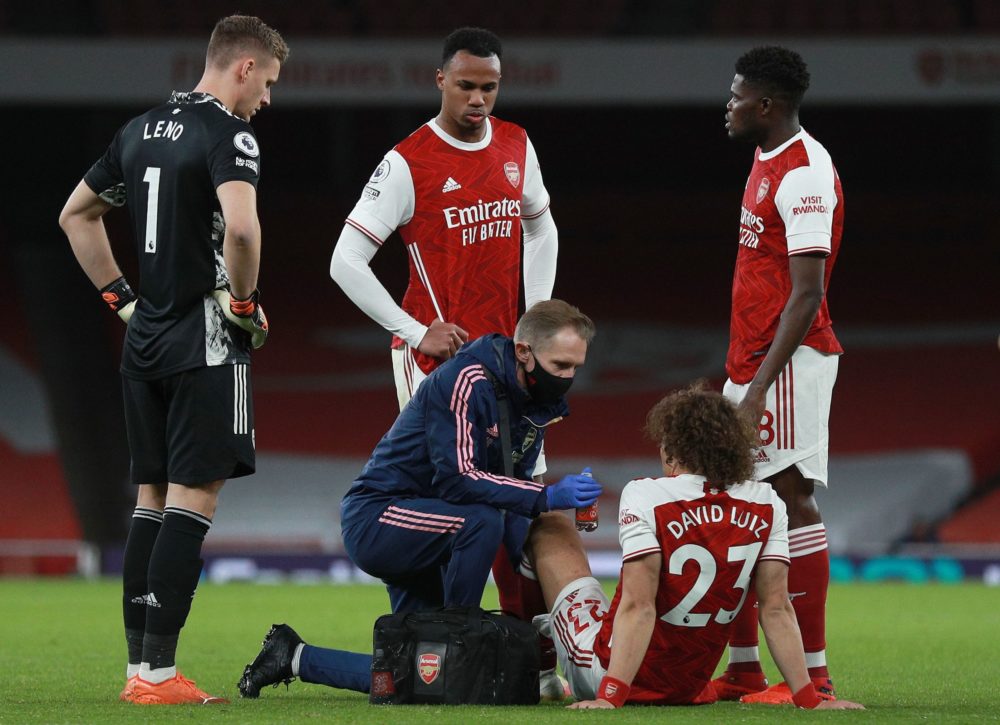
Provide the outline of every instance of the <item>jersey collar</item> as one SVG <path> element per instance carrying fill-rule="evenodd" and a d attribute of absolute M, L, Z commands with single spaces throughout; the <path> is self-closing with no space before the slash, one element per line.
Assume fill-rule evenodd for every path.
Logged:
<path fill-rule="evenodd" d="M 187 92 L 172 91 L 169 103 L 182 104 L 212 103 L 229 115 L 233 115 L 224 104 L 211 94 L 204 92 L 191 91 Z"/>
<path fill-rule="evenodd" d="M 806 134 L 805 129 L 800 127 L 800 131 L 776 148 L 769 152 L 765 152 L 761 151 L 757 157 L 761 160 L 768 160 L 778 155 L 794 143 L 805 138 Z"/>
<path fill-rule="evenodd" d="M 486 129 L 483 139 L 477 142 L 464 142 L 454 138 L 437 125 L 434 119 L 432 119 L 426 123 L 431 129 L 441 140 L 455 148 L 467 151 L 476 151 L 484 149 L 490 144 L 492 137 L 492 118 L 486 117 Z"/>

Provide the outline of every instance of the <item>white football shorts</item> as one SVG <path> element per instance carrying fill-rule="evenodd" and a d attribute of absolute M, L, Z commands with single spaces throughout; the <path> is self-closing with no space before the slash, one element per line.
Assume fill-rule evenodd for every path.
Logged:
<path fill-rule="evenodd" d="M 793 466 L 797 467 L 804 477 L 823 487 L 828 486 L 829 417 L 832 394 L 838 372 L 839 356 L 820 352 L 810 347 L 800 346 L 767 393 L 765 410 L 759 428 L 761 447 L 757 450 L 756 477 L 763 480 Z M 749 384 L 738 385 L 727 379 L 722 393 L 737 405 L 743 399 Z"/>
<path fill-rule="evenodd" d="M 596 578 L 583 577 L 568 584 L 557 596 L 551 613 L 537 616 L 533 620 L 533 624 L 540 634 L 550 637 L 554 642 L 560 667 L 569 684 L 573 696 L 578 700 L 589 700 L 594 698 L 606 671 L 593 651 L 597 635 L 603 623 L 602 617 L 609 608 L 610 602 Z"/>
<path fill-rule="evenodd" d="M 412 397 L 421 383 L 427 376 L 416 363 L 409 346 L 404 345 L 400 348 L 391 350 L 394 379 L 399 407 L 401 411 Z"/>

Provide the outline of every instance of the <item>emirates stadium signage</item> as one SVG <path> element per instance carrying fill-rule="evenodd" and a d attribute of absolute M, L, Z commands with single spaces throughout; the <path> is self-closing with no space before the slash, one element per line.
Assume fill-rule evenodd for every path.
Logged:
<path fill-rule="evenodd" d="M 669 39 L 633 41 L 529 39 L 505 38 L 502 91 L 504 104 L 529 103 L 533 105 L 601 104 L 717 105 L 725 101 L 737 56 L 763 39 L 751 37 L 726 41 Z M 782 43 L 803 53 L 814 79 L 809 94 L 809 104 L 919 104 L 992 103 L 1000 101 L 1000 45 L 995 38 L 896 38 L 782 39 Z M 114 104 L 146 104 L 165 98 L 172 89 L 192 89 L 203 70 L 205 39 L 21 39 L 8 37 L 0 40 L 0 59 L 7 70 L 0 94 L 4 102 Z M 399 41 L 291 40 L 293 53 L 274 92 L 276 102 L 292 105 L 367 105 L 430 104 L 435 94 L 434 73 L 440 50 L 438 40 Z"/>

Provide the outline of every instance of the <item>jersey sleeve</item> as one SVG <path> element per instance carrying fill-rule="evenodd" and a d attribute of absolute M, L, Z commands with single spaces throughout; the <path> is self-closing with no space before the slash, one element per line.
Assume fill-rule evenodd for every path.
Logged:
<path fill-rule="evenodd" d="M 786 506 L 776 493 L 772 493 L 772 504 L 774 512 L 773 525 L 770 535 L 759 557 L 759 561 L 770 560 L 780 561 L 790 563 L 788 536 L 788 520 Z"/>
<path fill-rule="evenodd" d="M 415 207 L 415 192 L 409 167 L 405 159 L 396 151 L 392 149 L 383 159 L 367 182 L 357 203 L 346 219 L 346 223 L 361 231 L 375 243 L 380 245 L 398 228 L 405 225 L 412 219 Z"/>
<path fill-rule="evenodd" d="M 631 481 L 624 489 L 620 498 L 619 511 L 619 537 L 624 561 L 662 551 L 655 532 L 655 524 L 651 519 L 652 511 L 644 511 L 636 495 L 636 481 Z"/>
<path fill-rule="evenodd" d="M 433 376 L 420 386 L 430 385 L 426 414 L 428 455 L 435 470 L 433 483 L 441 499 L 457 504 L 483 503 L 530 517 L 537 513 L 543 484 L 494 474 L 487 471 L 489 413 L 494 396 L 492 385 L 483 373 L 481 365 L 470 365 L 461 369 L 454 379 L 450 376 Z"/>
<path fill-rule="evenodd" d="M 837 202 L 835 191 L 832 164 L 827 171 L 819 165 L 808 165 L 791 170 L 784 177 L 775 198 L 777 209 L 785 225 L 788 255 L 811 253 L 830 255 L 834 206 Z"/>
<path fill-rule="evenodd" d="M 529 219 L 535 218 L 541 215 L 549 208 L 550 198 L 543 181 L 542 174 L 536 152 L 529 138 L 526 138 L 525 174 L 522 201 L 522 219 Z"/>
<path fill-rule="evenodd" d="M 229 181 L 238 180 L 246 181 L 256 188 L 259 180 L 261 159 L 260 148 L 249 124 L 234 119 L 229 123 L 224 123 L 211 130 L 208 154 L 208 163 L 214 187 Z"/>
<path fill-rule="evenodd" d="M 121 167 L 121 138 L 124 130 L 123 126 L 117 133 L 105 153 L 90 169 L 84 176 L 84 181 L 91 190 L 107 203 L 116 207 L 122 207 L 126 202 L 126 192 L 123 173 Z"/>

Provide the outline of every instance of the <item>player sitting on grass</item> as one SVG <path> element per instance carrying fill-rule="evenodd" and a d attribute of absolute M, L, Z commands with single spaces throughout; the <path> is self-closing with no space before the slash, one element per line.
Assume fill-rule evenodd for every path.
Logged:
<path fill-rule="evenodd" d="M 697 385 L 663 398 L 648 414 L 647 433 L 659 446 L 664 477 L 631 481 L 621 495 L 619 521 L 624 564 L 614 599 L 610 602 L 592 575 L 580 536 L 570 519 L 560 515 L 545 515 L 533 521 L 525 549 L 552 614 L 536 617 L 538 629 L 552 633 L 561 667 L 577 700 L 572 708 L 614 708 L 628 703 L 666 705 L 711 703 L 718 699 L 709 681 L 726 648 L 732 625 L 752 584 L 759 598 L 760 619 L 770 651 L 794 694 L 794 703 L 802 708 L 861 709 L 861 705 L 818 693 L 806 670 L 799 629 L 786 587 L 789 558 L 786 507 L 769 484 L 752 481 L 754 432 L 737 414 L 734 406 L 720 395 Z"/>
<path fill-rule="evenodd" d="M 819 693 L 808 677 L 799 632 L 787 590 L 788 543 L 786 509 L 769 484 L 746 480 L 753 470 L 752 451 L 754 433 L 725 398 L 698 385 L 665 397 L 648 413 L 647 432 L 659 445 L 664 477 L 632 481 L 622 493 L 619 520 L 624 562 L 616 596 L 611 604 L 592 574 L 579 535 L 571 519 L 557 513 L 542 514 L 532 524 L 525 550 L 552 614 L 536 618 L 536 626 L 554 635 L 559 661 L 578 702 L 572 708 L 613 708 L 628 702 L 646 704 L 706 704 L 718 699 L 709 681 L 727 646 L 730 629 L 752 584 L 760 601 L 760 618 L 771 653 L 793 691 L 795 704 L 803 708 L 862 709 L 861 705 Z M 297 676 L 362 692 L 369 691 L 371 655 L 324 649 L 322 658 L 286 624 L 273 625 L 257 658 L 246 669 L 238 687 L 243 697 L 257 697 L 262 686 L 290 681 Z"/>

